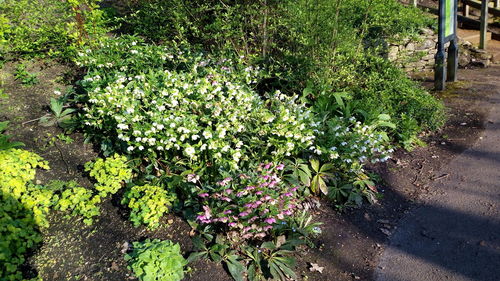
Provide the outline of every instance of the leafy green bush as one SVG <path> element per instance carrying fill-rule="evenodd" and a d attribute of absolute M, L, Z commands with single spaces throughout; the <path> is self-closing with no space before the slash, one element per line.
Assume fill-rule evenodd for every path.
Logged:
<path fill-rule="evenodd" d="M 117 143 L 123 152 L 146 156 L 151 160 L 179 158 L 187 160 L 192 168 L 202 168 L 210 164 L 233 169 L 259 159 L 279 159 L 296 154 L 312 144 L 315 138 L 313 129 L 317 126 L 310 111 L 294 97 L 289 97 L 278 92 L 262 97 L 250 88 L 255 69 L 250 67 L 246 68 L 237 62 L 227 59 L 214 60 L 213 58 L 191 53 L 178 53 L 174 56 L 172 52 L 132 43 L 124 45 L 118 39 L 114 46 L 108 47 L 124 59 L 114 61 L 117 65 L 106 67 L 110 59 L 102 56 L 110 51 L 105 48 L 81 55 L 81 63 L 89 63 L 89 73 L 81 83 L 88 89 L 88 103 L 85 108 L 85 123 L 89 132 L 109 137 L 116 136 L 111 142 Z M 148 72 L 136 72 L 138 65 L 182 65 L 176 71 L 150 68 Z M 95 64 L 102 65 L 100 75 L 96 75 Z"/>
<path fill-rule="evenodd" d="M 105 197 L 109 194 L 114 194 L 123 186 L 124 182 L 132 178 L 132 170 L 128 166 L 126 157 L 116 154 L 105 159 L 99 158 L 94 162 L 89 162 L 85 164 L 85 171 L 89 172 L 90 176 L 94 178 L 98 182 L 94 187 L 99 193 L 100 197 Z"/>
<path fill-rule="evenodd" d="M 135 276 L 141 280 L 147 281 L 151 280 L 164 281 L 176 281 L 181 280 L 184 276 L 184 267 L 187 263 L 183 256 L 181 255 L 179 244 L 175 244 L 169 240 L 161 241 L 157 239 L 152 240 L 148 239 L 142 242 L 133 242 L 133 251 L 125 256 L 125 258 L 129 263 L 129 268 L 134 272 Z"/>
<path fill-rule="evenodd" d="M 122 200 L 122 204 L 126 204 L 131 210 L 130 219 L 136 227 L 142 224 L 146 225 L 151 229 L 157 228 L 160 224 L 160 220 L 163 215 L 167 213 L 175 197 L 169 194 L 166 190 L 159 186 L 145 185 L 140 186 L 133 186 L 130 190 L 126 191 Z"/>
<path fill-rule="evenodd" d="M 361 57 L 357 56 L 353 58 L 352 73 L 347 73 L 345 77 L 340 70 L 337 81 L 333 82 L 335 91 L 323 91 L 317 99 L 334 100 L 335 92 L 347 92 L 350 100 L 355 105 L 351 106 L 358 110 L 358 116 L 376 116 L 383 113 L 390 115 L 396 125 L 395 138 L 404 143 L 422 130 L 435 130 L 444 124 L 445 116 L 443 104 L 427 92 L 415 82 L 409 79 L 404 72 L 393 65 L 387 60 L 378 56 L 365 54 Z M 407 126 L 402 126 L 401 122 L 407 122 L 411 119 L 417 125 L 412 128 Z M 342 69 L 343 65 L 338 67 Z M 331 111 L 335 109 L 326 109 Z"/>
<path fill-rule="evenodd" d="M 389 114 L 397 126 L 394 134 L 390 135 L 408 147 L 419 131 L 429 129 L 433 130 L 443 124 L 444 117 L 441 103 L 407 78 L 405 74 L 379 55 L 387 46 L 387 42 L 418 36 L 419 29 L 434 26 L 434 20 L 418 9 L 403 5 L 395 0 L 325 0 L 311 1 L 307 0 L 293 1 L 251 1 L 226 3 L 201 1 L 192 1 L 174 5 L 175 0 L 169 1 L 139 1 L 131 7 L 131 16 L 125 19 L 130 29 L 155 41 L 167 41 L 174 37 L 195 44 L 201 43 L 206 48 L 217 51 L 229 50 L 249 58 L 253 63 L 262 63 L 270 73 L 267 78 L 259 83 L 259 89 L 277 88 L 285 93 L 298 92 L 310 84 L 315 92 L 326 92 L 326 98 L 332 98 L 331 93 L 348 92 L 356 106 L 370 115 Z M 410 131 L 408 126 L 402 124 L 402 113 L 407 114 L 405 118 L 417 120 L 418 126 Z M 156 25 L 145 23 L 164 17 L 169 29 L 159 30 Z M 362 116 L 356 116 L 362 121 Z"/>
<path fill-rule="evenodd" d="M 64 0 L 60 1 L 42 0 L 5 0 L 0 2 L 0 58 L 10 53 L 10 56 L 42 56 L 46 54 L 51 57 L 63 58 L 69 60 L 82 45 L 91 44 L 105 34 L 103 11 L 98 10 L 97 1 L 91 0 Z"/>

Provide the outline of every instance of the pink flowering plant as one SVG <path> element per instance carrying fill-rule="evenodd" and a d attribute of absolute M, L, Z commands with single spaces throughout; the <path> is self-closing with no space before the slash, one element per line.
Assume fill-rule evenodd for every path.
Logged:
<path fill-rule="evenodd" d="M 292 186 L 282 180 L 284 164 L 262 163 L 254 170 L 234 176 L 229 176 L 219 181 L 214 185 L 204 186 L 202 191 L 198 195 L 202 205 L 202 210 L 197 217 L 197 221 L 203 225 L 209 224 L 226 230 L 229 237 L 245 239 L 262 239 L 269 235 L 274 227 L 285 221 L 289 217 L 294 215 L 302 200 L 299 195 L 300 186 Z"/>

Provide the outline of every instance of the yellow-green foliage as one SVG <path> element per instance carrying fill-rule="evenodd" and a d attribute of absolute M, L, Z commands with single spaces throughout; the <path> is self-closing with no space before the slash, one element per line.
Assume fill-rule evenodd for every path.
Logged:
<path fill-rule="evenodd" d="M 38 187 L 30 184 L 30 181 L 34 179 L 35 175 L 35 170 L 37 167 L 49 169 L 48 164 L 41 157 L 34 153 L 25 150 L 15 149 L 8 149 L 6 150 L 0 150 L 0 198 L 1 202 L 0 207 L 0 280 L 23 280 L 22 274 L 18 271 L 18 267 L 24 263 L 25 259 L 24 257 L 27 251 L 41 241 L 41 237 L 37 229 L 40 226 L 48 225 L 45 216 L 53 196 Z"/>
<path fill-rule="evenodd" d="M 36 186 L 29 183 L 35 178 L 36 168 L 49 168 L 48 163 L 42 159 L 39 155 L 26 150 L 16 149 L 9 149 L 5 150 L 0 150 L 0 188 L 3 194 L 7 194 L 15 199 L 19 200 L 26 208 L 33 212 L 34 219 L 37 225 L 42 226 L 49 226 L 45 217 L 49 210 L 52 200 L 52 192 Z"/>
<path fill-rule="evenodd" d="M 39 155 L 26 150 L 16 149 L 0 150 L 0 189 L 5 193 L 11 194 L 15 199 L 20 198 L 23 193 L 26 192 L 26 183 L 34 179 L 37 167 L 42 168 L 49 169 L 48 163 L 42 159 Z"/>
<path fill-rule="evenodd" d="M 130 219 L 136 227 L 142 224 L 146 225 L 151 229 L 158 228 L 161 217 L 166 213 L 168 213 L 168 209 L 175 198 L 173 195 L 169 195 L 167 191 L 159 186 L 147 185 L 135 186 L 126 192 L 122 200 L 122 204 L 128 204 L 128 206 L 131 210 Z"/>
<path fill-rule="evenodd" d="M 68 216 L 75 216 L 79 215 L 84 217 L 84 223 L 90 226 L 93 222 L 93 217 L 100 215 L 100 208 L 98 205 L 101 201 L 101 197 L 98 195 L 93 195 L 92 191 L 83 187 L 77 186 L 77 184 L 74 180 L 69 182 L 52 182 L 51 185 L 60 185 L 64 190 L 61 194 L 59 199 L 55 205 L 54 209 L 62 211 L 72 211 Z"/>
<path fill-rule="evenodd" d="M 109 194 L 107 193 L 114 194 L 122 187 L 124 181 L 132 179 L 132 170 L 128 166 L 126 162 L 128 158 L 116 154 L 111 157 L 105 159 L 99 158 L 93 163 L 89 162 L 85 164 L 85 171 L 90 172 L 90 176 L 92 176 L 98 183 L 94 186 L 101 196 L 101 197 L 105 197 Z"/>

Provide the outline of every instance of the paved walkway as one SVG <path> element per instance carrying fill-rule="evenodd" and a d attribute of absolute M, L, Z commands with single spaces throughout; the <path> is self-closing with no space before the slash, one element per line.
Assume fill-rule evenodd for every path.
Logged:
<path fill-rule="evenodd" d="M 381 256 L 374 278 L 378 281 L 434 281 L 451 280 L 500 281 L 500 275 L 500 79 L 500 71 L 496 70 L 497 76 L 483 78 L 495 89 L 488 102 L 494 105 L 488 116 L 486 127 L 481 138 L 475 145 L 458 156 L 437 174 L 450 174 L 447 179 L 434 187 L 441 193 L 433 198 L 423 199 L 422 205 L 411 212 L 400 222 L 395 232 L 390 238 L 386 249 Z M 494 67 L 500 69 L 500 65 Z"/>

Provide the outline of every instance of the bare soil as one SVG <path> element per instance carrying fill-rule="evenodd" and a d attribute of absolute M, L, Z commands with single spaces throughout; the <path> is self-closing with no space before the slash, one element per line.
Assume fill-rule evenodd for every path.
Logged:
<path fill-rule="evenodd" d="M 483 129 L 484 117 L 488 110 L 482 102 L 490 91 L 488 84 L 484 82 L 483 75 L 500 75 L 499 68 L 459 71 L 461 81 L 450 85 L 449 90 L 439 94 L 448 106 L 448 121 L 445 127 L 438 132 L 423 136 L 428 145 L 409 152 L 401 150 L 396 151 L 393 159 L 387 163 L 370 167 L 371 171 L 379 173 L 382 179 L 379 189 L 384 196 L 378 203 L 340 212 L 327 202 L 321 201 L 321 207 L 314 211 L 317 220 L 323 223 L 321 236 L 314 241 L 317 247 L 304 249 L 297 253 L 297 271 L 303 280 L 371 280 L 377 258 L 399 219 L 419 201 L 420 196 L 433 196 L 428 191 L 428 184 L 446 177 L 435 173 L 442 166 L 474 143 Z M 163 219 L 169 226 L 153 231 L 140 227 L 135 229 L 127 219 L 124 211 L 117 198 L 113 198 L 103 203 L 101 217 L 91 226 L 85 226 L 82 221 L 64 218 L 64 214 L 54 212 L 50 219 L 51 227 L 42 230 L 44 237 L 43 244 L 31 255 L 26 272 L 36 272 L 46 280 L 99 280 L 114 281 L 134 279 L 123 258 L 127 243 L 147 238 L 169 239 L 180 243 L 185 253 L 191 252 L 190 227 L 181 218 L 171 215 Z M 37 121 L 29 122 L 47 113 L 49 98 L 55 96 L 54 90 L 64 89 L 73 82 L 66 79 L 71 71 L 69 67 L 53 62 L 36 61 L 29 63 L 28 71 L 37 73 L 40 83 L 31 87 L 24 86 L 12 76 L 16 63 L 8 63 L 0 70 L 1 86 L 8 97 L 0 97 L 0 121 L 11 120 L 10 132 L 16 140 L 24 142 L 27 149 L 36 152 L 50 162 L 51 170 L 38 172 L 36 180 L 43 184 L 52 179 L 75 180 L 82 185 L 90 188 L 91 184 L 81 169 L 84 163 L 95 158 L 97 153 L 90 144 L 84 144 L 84 137 L 79 132 L 69 135 L 74 140 L 70 145 L 54 136 L 63 133 L 59 128 L 39 126 Z M 231 280 L 221 265 L 203 261 L 199 261 L 190 265 L 191 269 L 184 280 Z M 312 262 L 324 268 L 322 273 L 309 271 Z M 431 86 L 424 78 L 422 84 Z"/>

